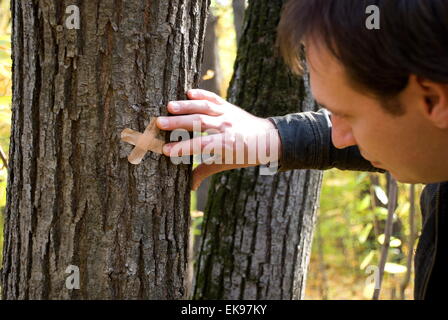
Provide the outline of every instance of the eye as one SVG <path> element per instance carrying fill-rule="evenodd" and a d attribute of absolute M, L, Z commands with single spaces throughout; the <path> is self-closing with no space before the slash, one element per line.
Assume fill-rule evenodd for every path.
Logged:
<path fill-rule="evenodd" d="M 343 114 L 332 112 L 330 110 L 330 114 L 335 117 L 339 117 L 337 118 L 342 119 L 348 121 L 351 117 L 349 115 Z"/>
<path fill-rule="evenodd" d="M 335 115 L 340 118 L 345 118 L 343 119 L 347 118 L 347 115 L 338 113 L 332 113 Z"/>
<path fill-rule="evenodd" d="M 322 108 L 326 109 L 330 114 L 339 118 L 343 119 L 347 119 L 352 118 L 349 115 L 336 112 L 333 111 L 326 107 L 325 105 L 318 102 L 316 102 L 317 105 L 319 109 Z"/>

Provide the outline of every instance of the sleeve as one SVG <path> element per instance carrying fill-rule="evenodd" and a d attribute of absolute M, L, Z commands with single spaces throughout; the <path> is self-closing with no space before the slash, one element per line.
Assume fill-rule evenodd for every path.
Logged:
<path fill-rule="evenodd" d="M 275 125 L 278 130 L 282 144 L 282 154 L 279 165 L 279 171 L 285 171 L 295 169 L 313 169 L 324 170 L 332 168 L 337 168 L 343 170 L 385 172 L 385 170 L 374 167 L 369 161 L 363 158 L 357 146 L 353 146 L 342 149 L 334 147 L 331 136 L 332 125 L 329 112 L 325 109 L 321 109 L 316 112 L 304 112 L 275 117 L 267 118 Z"/>

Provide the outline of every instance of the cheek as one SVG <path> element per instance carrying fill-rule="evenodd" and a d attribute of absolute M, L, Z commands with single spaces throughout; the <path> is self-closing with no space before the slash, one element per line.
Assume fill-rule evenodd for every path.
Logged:
<path fill-rule="evenodd" d="M 375 156 L 380 151 L 382 143 L 384 143 L 384 137 L 381 136 L 381 133 L 376 126 L 370 123 L 356 123 L 352 128 L 353 135 L 360 149 L 365 151 L 368 155 Z"/>
<path fill-rule="evenodd" d="M 389 162 L 395 158 L 397 152 L 400 153 L 399 148 L 400 142 L 397 133 L 385 123 L 376 123 L 373 121 L 365 121 L 365 122 L 357 124 L 353 126 L 353 133 L 360 149 L 364 151 L 372 160 L 382 162 Z"/>

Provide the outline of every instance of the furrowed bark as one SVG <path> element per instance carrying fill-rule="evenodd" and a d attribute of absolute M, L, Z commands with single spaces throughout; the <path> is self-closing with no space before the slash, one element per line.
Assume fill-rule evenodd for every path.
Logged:
<path fill-rule="evenodd" d="M 184 299 L 188 256 L 190 187 L 191 165 L 173 165 L 168 158 L 150 152 L 139 166 L 133 166 L 126 160 L 133 146 L 120 142 L 120 132 L 127 127 L 142 132 L 152 116 L 167 115 L 166 105 L 169 100 L 185 99 L 185 91 L 199 83 L 204 33 L 209 0 L 161 0 L 157 1 L 123 0 L 62 1 L 46 0 L 12 0 L 13 34 L 13 89 L 12 126 L 5 226 L 5 236 L 2 280 L 2 298 L 8 299 Z M 73 4 L 80 8 L 80 30 L 66 28 L 66 7 Z M 70 265 L 79 266 L 81 289 L 66 289 L 66 268 Z"/>

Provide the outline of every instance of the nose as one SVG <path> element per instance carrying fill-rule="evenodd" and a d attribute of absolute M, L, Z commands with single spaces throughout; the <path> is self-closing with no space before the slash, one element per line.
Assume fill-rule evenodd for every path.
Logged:
<path fill-rule="evenodd" d="M 332 140 L 335 147 L 339 149 L 343 149 L 352 146 L 357 145 L 357 143 L 352 132 L 350 125 L 343 119 L 337 116 L 333 115 L 331 116 L 332 124 Z"/>

